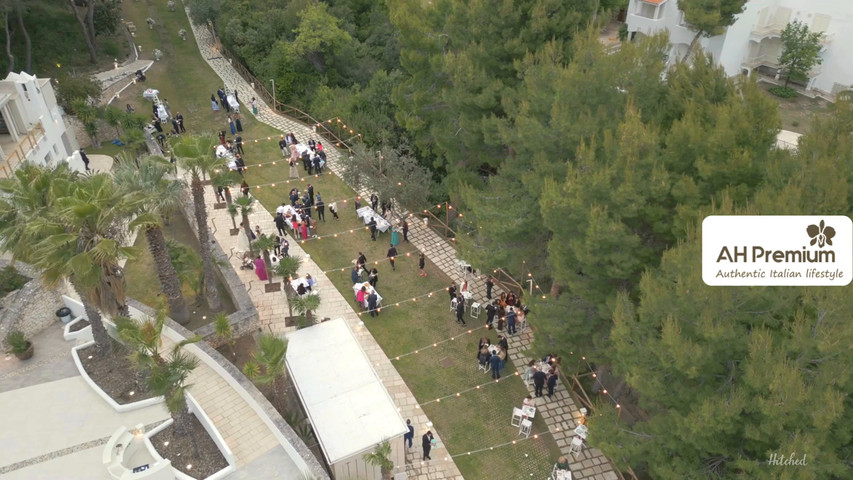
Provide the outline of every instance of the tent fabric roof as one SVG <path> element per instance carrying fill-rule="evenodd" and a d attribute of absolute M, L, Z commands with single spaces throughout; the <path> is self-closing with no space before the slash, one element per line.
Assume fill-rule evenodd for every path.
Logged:
<path fill-rule="evenodd" d="M 383 440 L 394 438 L 407 432 L 407 428 L 392 400 L 356 339 L 343 319 L 338 319 L 321 323 L 288 335 L 289 342 L 286 357 L 287 366 L 328 462 L 332 464 L 359 453 L 366 452 Z"/>

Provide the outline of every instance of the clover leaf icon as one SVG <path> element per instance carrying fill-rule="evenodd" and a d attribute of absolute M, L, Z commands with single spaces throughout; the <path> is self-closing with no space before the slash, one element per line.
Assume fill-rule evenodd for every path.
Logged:
<path fill-rule="evenodd" d="M 807 227 L 807 232 L 811 240 L 810 245 L 812 246 L 817 243 L 818 247 L 822 248 L 826 245 L 832 245 L 832 239 L 835 235 L 835 229 L 829 226 L 825 226 L 825 221 L 821 220 L 819 226 L 812 224 Z"/>

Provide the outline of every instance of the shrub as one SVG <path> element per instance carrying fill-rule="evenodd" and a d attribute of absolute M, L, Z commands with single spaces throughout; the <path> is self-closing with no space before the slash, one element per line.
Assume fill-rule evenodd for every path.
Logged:
<path fill-rule="evenodd" d="M 28 279 L 17 272 L 15 268 L 11 266 L 8 266 L 0 270 L 0 296 L 4 295 L 9 292 L 16 290 L 22 287 L 27 283 Z"/>
<path fill-rule="evenodd" d="M 19 330 L 12 330 L 5 338 L 5 342 L 7 345 L 7 351 L 10 353 L 20 354 L 25 352 L 30 347 L 30 343 L 25 337 L 24 333 Z"/>
<path fill-rule="evenodd" d="M 769 87 L 769 92 L 781 98 L 786 98 L 788 99 L 797 97 L 797 92 L 793 89 L 787 87 L 781 86 L 775 86 L 770 88 Z"/>

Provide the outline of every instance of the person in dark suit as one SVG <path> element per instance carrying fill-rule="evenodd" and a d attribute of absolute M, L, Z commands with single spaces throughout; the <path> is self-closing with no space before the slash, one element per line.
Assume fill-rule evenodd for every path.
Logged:
<path fill-rule="evenodd" d="M 80 148 L 79 151 L 80 157 L 84 164 L 85 170 L 88 171 L 90 170 L 89 165 L 89 159 L 85 152 L 83 148 Z"/>
<path fill-rule="evenodd" d="M 433 438 L 431 431 L 427 431 L 422 438 L 423 456 L 423 460 L 431 460 L 429 454 L 432 446 L 431 442 Z"/>
<path fill-rule="evenodd" d="M 315 208 L 316 206 L 318 220 L 325 222 L 325 205 L 323 201 L 319 192 L 317 192 L 316 197 Z"/>
<path fill-rule="evenodd" d="M 549 372 L 547 379 L 548 394 L 547 394 L 549 398 L 552 397 L 558 378 L 556 369 L 552 368 Z"/>
<path fill-rule="evenodd" d="M 494 303 L 488 303 L 485 308 L 487 316 L 487 322 L 488 328 L 492 328 L 493 326 L 494 319 L 497 309 Z"/>
<path fill-rule="evenodd" d="M 485 282 L 486 290 L 486 294 L 487 300 L 491 300 L 492 296 L 492 291 L 494 284 L 493 279 L 490 275 Z"/>
<path fill-rule="evenodd" d="M 547 375 L 544 371 L 538 370 L 533 373 L 533 377 L 535 393 L 535 397 L 543 397 L 543 388 L 545 385 Z"/>
<path fill-rule="evenodd" d="M 369 294 L 367 298 L 368 305 L 368 309 L 371 317 L 378 316 L 379 314 L 377 307 L 378 298 L 375 290 Z"/>
<path fill-rule="evenodd" d="M 285 157 L 289 156 L 289 152 L 287 148 L 287 143 L 285 140 L 284 135 L 281 135 L 280 139 L 278 143 L 279 146 L 282 153 L 282 156 Z"/>
<path fill-rule="evenodd" d="M 514 335 L 516 332 L 516 323 L 517 317 L 513 307 L 510 307 L 507 313 L 506 317 L 507 333 L 510 335 Z"/>
<path fill-rule="evenodd" d="M 467 325 L 464 319 L 465 307 L 465 302 L 463 297 L 460 294 L 457 299 L 456 312 L 457 322 L 463 325 Z"/>
<path fill-rule="evenodd" d="M 389 260 L 392 270 L 396 270 L 395 267 L 395 260 L 398 255 L 398 253 L 396 249 L 392 243 L 387 253 L 387 257 Z"/>
<path fill-rule="evenodd" d="M 351 272 L 351 279 L 353 284 L 359 283 L 360 279 L 359 270 L 359 266 L 355 266 Z"/>
<path fill-rule="evenodd" d="M 184 124 L 184 119 L 181 113 L 179 112 L 178 111 L 175 118 L 178 124 L 179 130 L 180 128 L 180 133 L 184 133 L 186 132 Z"/>
<path fill-rule="evenodd" d="M 313 185 L 309 183 L 307 186 L 307 194 L 309 201 L 309 205 L 313 205 L 314 203 L 314 189 Z"/>
<path fill-rule="evenodd" d="M 408 235 L 409 227 L 408 223 L 405 219 L 402 223 L 402 225 L 403 237 L 404 241 L 409 242 Z"/>
<path fill-rule="evenodd" d="M 375 211 L 377 210 L 379 202 L 379 197 L 375 194 L 371 194 L 370 199 L 372 209 Z"/>
<path fill-rule="evenodd" d="M 374 217 L 371 217 L 371 219 L 368 225 L 370 232 L 372 241 L 376 241 L 377 222 L 376 221 Z"/>
<path fill-rule="evenodd" d="M 364 267 L 366 263 L 366 259 L 365 255 L 361 252 L 359 252 L 356 263 L 359 268 L 363 268 Z"/>
<path fill-rule="evenodd" d="M 449 288 L 448 287 L 448 292 L 451 300 L 452 300 L 456 297 L 457 289 L 455 282 L 452 282 Z"/>
<path fill-rule="evenodd" d="M 244 154 L 243 145 L 243 140 L 241 136 L 237 135 L 235 138 L 235 146 L 236 152 L 240 154 Z"/>
<path fill-rule="evenodd" d="M 286 231 L 286 223 L 284 217 L 280 214 L 275 217 L 275 224 L 279 234 L 283 236 L 285 235 Z"/>
<path fill-rule="evenodd" d="M 411 420 L 408 418 L 406 422 L 408 431 L 404 436 L 404 444 L 408 444 L 408 448 L 412 448 L 414 435 L 414 428 L 411 424 Z"/>

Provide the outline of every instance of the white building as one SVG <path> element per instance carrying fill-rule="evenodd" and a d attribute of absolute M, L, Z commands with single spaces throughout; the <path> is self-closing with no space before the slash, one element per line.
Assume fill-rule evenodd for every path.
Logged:
<path fill-rule="evenodd" d="M 40 79 L 25 73 L 10 73 L 5 80 L 0 80 L 0 178 L 9 177 L 18 164 L 26 160 L 39 164 L 46 164 L 57 161 L 65 161 L 76 149 L 76 142 L 73 135 L 68 132 L 49 79 Z"/>
<path fill-rule="evenodd" d="M 380 469 L 363 461 L 364 454 L 373 452 L 378 444 L 387 440 L 391 446 L 390 460 L 395 464 L 395 479 L 405 479 L 405 451 L 403 436 L 408 430 L 397 408 L 345 320 L 337 319 L 299 330 L 288 335 L 289 342 L 286 357 L 287 368 L 334 479 L 382 480 Z"/>
<path fill-rule="evenodd" d="M 811 31 L 823 32 L 822 64 L 813 70 L 807 88 L 834 95 L 853 86 L 853 64 L 850 60 L 853 55 L 853 0 L 749 0 L 733 25 L 728 28 L 724 34 L 708 38 L 702 37 L 698 42 L 731 76 L 755 71 L 775 76 L 782 47 L 780 33 L 790 21 L 799 20 L 808 26 Z M 627 18 L 628 31 L 645 35 L 651 35 L 664 30 L 668 31 L 671 45 L 670 60 L 680 59 L 684 56 L 696 33 L 685 21 L 677 0 L 630 0 Z"/>

